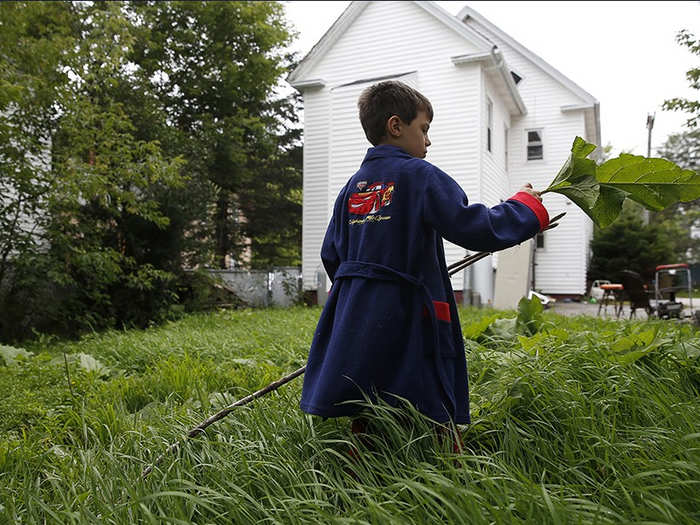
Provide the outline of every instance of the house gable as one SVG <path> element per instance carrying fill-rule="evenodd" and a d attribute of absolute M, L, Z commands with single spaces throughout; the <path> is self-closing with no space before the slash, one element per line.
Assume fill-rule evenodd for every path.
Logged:
<path fill-rule="evenodd" d="M 514 72 L 520 77 L 525 76 L 521 72 L 535 69 L 541 76 L 543 75 L 559 85 L 570 94 L 565 103 L 560 106 L 561 113 L 580 111 L 584 113 L 587 139 L 597 144 L 601 143 L 599 104 L 597 99 L 540 57 L 518 42 L 485 18 L 468 5 L 458 12 L 457 18 L 492 44 L 497 45 L 508 59 L 509 63 L 515 66 Z"/>
<path fill-rule="evenodd" d="M 473 62 L 481 63 L 486 73 L 493 77 L 512 114 L 524 115 L 527 110 L 503 57 L 492 43 L 432 2 L 356 2 L 349 5 L 332 26 L 289 76 L 288 81 L 300 91 L 316 88 L 328 87 L 332 89 L 342 84 L 357 80 L 353 75 L 356 70 L 369 71 L 368 76 L 375 79 L 395 77 L 406 71 L 415 70 L 415 65 L 429 53 L 436 59 L 444 60 L 446 56 L 435 54 L 435 50 L 446 49 L 454 67 L 462 67 Z"/>
<path fill-rule="evenodd" d="M 313 71 L 326 54 L 346 32 L 369 5 L 374 2 L 356 0 L 351 3 L 288 77 L 287 81 L 296 88 L 301 89 L 309 82 L 326 84 L 324 80 L 319 78 L 313 78 Z M 489 43 L 478 34 L 472 31 L 464 24 L 432 2 L 416 1 L 410 3 L 426 13 L 431 15 L 433 19 L 441 24 L 443 30 L 454 32 L 468 42 L 472 51 L 482 52 L 490 49 Z M 393 24 L 385 23 L 380 26 L 380 30 L 376 36 L 381 40 L 381 33 L 391 33 Z M 381 2 L 387 4 L 393 4 L 393 9 L 400 10 L 399 4 L 406 4 L 410 2 Z M 384 46 L 377 46 L 381 49 L 391 47 L 391 42 Z"/>
<path fill-rule="evenodd" d="M 483 30 L 486 29 L 491 35 L 496 36 L 503 42 L 507 43 L 510 48 L 516 51 L 572 92 L 581 99 L 581 104 L 593 104 L 598 101 L 590 94 L 541 58 L 533 52 L 526 48 L 474 10 L 467 5 L 458 13 L 457 18 L 466 25 L 481 33 L 483 38 L 494 44 L 493 39 L 486 35 Z"/>

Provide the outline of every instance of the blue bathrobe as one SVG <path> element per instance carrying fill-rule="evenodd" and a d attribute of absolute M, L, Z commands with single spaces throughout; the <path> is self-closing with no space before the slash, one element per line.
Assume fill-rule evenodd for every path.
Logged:
<path fill-rule="evenodd" d="M 469 423 L 469 403 L 467 369 L 463 341 L 453 293 L 446 265 L 442 238 L 473 251 L 495 251 L 505 249 L 530 238 L 548 225 L 548 213 L 537 199 L 523 192 L 492 208 L 479 204 L 469 205 L 466 195 L 452 178 L 428 162 L 411 156 L 397 146 L 381 145 L 369 149 L 360 168 L 340 192 L 322 245 L 321 256 L 326 271 L 333 283 L 311 344 L 300 405 L 305 412 L 325 417 L 351 416 L 359 413 L 360 407 L 351 401 L 379 397 L 393 405 L 400 403 L 399 398 L 408 399 L 421 413 L 438 422 Z"/>

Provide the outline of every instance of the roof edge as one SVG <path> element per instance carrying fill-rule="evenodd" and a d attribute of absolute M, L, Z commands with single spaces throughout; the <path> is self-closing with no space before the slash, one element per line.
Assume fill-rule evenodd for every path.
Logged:
<path fill-rule="evenodd" d="M 485 50 L 489 50 L 492 44 L 487 40 L 464 24 L 460 19 L 454 16 L 432 1 L 427 1 L 415 0 L 414 3 L 432 15 L 462 36 L 473 44 L 478 48 Z"/>
<path fill-rule="evenodd" d="M 457 19 L 461 22 L 466 24 L 466 19 L 471 18 L 497 35 L 534 64 L 586 102 L 592 105 L 599 102 L 596 98 L 536 54 L 521 44 L 469 6 L 464 6 L 457 15 Z"/>
<path fill-rule="evenodd" d="M 496 45 L 493 45 L 491 52 L 493 62 L 497 67 L 518 109 L 521 116 L 527 115 L 527 108 L 522 98 L 513 78 L 502 54 L 498 49 Z"/>
<path fill-rule="evenodd" d="M 288 75 L 286 79 L 289 84 L 294 85 L 299 80 L 303 73 L 313 65 L 315 61 L 327 51 L 369 4 L 369 1 L 353 0 L 346 8 L 324 34 L 304 57 L 293 71 Z"/>
<path fill-rule="evenodd" d="M 456 66 L 473 63 L 484 62 L 490 63 L 492 68 L 498 71 L 511 96 L 516 107 L 520 115 L 523 116 L 527 114 L 527 108 L 523 100 L 502 54 L 498 49 L 496 45 L 493 45 L 490 51 L 485 53 L 475 53 L 462 55 L 458 55 L 450 57 L 453 64 Z"/>
<path fill-rule="evenodd" d="M 354 0 L 347 7 L 289 75 L 285 78 L 289 84 L 293 85 L 302 79 L 305 72 L 309 70 L 315 63 L 336 41 L 371 2 L 366 0 Z M 431 1 L 414 0 L 413 3 L 459 34 L 479 49 L 488 51 L 492 44 L 487 40 L 464 24 L 457 17 L 453 16 L 438 5 Z"/>

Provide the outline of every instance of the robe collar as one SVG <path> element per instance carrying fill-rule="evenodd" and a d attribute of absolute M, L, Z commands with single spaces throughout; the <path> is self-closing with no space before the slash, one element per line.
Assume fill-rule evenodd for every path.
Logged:
<path fill-rule="evenodd" d="M 383 144 L 368 149 L 367 153 L 362 163 L 378 158 L 389 158 L 393 157 L 400 158 L 413 158 L 406 151 L 399 147 L 393 145 Z"/>

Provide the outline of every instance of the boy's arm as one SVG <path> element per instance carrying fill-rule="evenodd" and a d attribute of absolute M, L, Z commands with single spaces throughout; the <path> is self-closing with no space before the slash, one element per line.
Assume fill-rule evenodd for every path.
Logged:
<path fill-rule="evenodd" d="M 321 258 L 325 269 L 331 281 L 333 283 L 335 274 L 340 264 L 339 248 L 337 243 L 342 237 L 341 224 L 338 220 L 342 218 L 342 212 L 345 200 L 347 184 L 340 192 L 334 204 L 333 212 L 322 244 L 321 253 Z"/>
<path fill-rule="evenodd" d="M 482 204 L 469 204 L 466 194 L 453 179 L 435 167 L 426 176 L 426 185 L 424 193 L 423 211 L 426 222 L 436 229 L 442 237 L 469 250 L 480 251 L 496 251 L 508 248 L 532 237 L 547 227 L 549 221 L 548 212 L 531 190 L 521 191 L 501 204 L 489 208 Z"/>
<path fill-rule="evenodd" d="M 327 274 L 332 282 L 333 282 L 335 274 L 340 263 L 340 259 L 336 247 L 334 240 L 335 236 L 335 217 L 332 217 L 326 232 L 321 249 L 321 259 Z"/>

